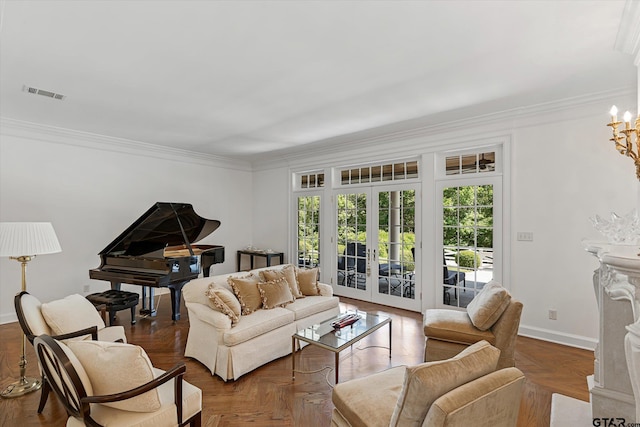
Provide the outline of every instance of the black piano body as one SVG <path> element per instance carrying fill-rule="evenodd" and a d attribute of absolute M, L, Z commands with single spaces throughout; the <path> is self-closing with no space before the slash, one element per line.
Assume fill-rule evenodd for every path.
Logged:
<path fill-rule="evenodd" d="M 143 314 L 155 315 L 154 298 L 154 288 L 165 287 L 170 290 L 172 307 L 172 320 L 180 320 L 181 288 L 190 280 L 198 277 L 201 271 L 207 277 L 213 264 L 224 262 L 224 247 L 217 245 L 193 245 L 216 230 L 220 225 L 220 221 L 205 219 L 196 214 L 191 204 L 157 202 L 110 244 L 100 252 L 101 264 L 98 268 L 89 270 L 90 279 L 109 281 L 112 289 L 120 290 L 122 283 L 142 286 Z M 149 287 L 148 308 L 146 291 Z"/>

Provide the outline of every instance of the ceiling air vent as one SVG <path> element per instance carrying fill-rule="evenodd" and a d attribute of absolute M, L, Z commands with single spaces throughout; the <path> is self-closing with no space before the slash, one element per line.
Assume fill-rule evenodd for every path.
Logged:
<path fill-rule="evenodd" d="M 49 91 L 44 90 L 31 87 L 25 85 L 24 87 L 23 85 L 23 91 L 26 92 L 43 96 L 59 100 L 64 100 L 67 96 Z"/>

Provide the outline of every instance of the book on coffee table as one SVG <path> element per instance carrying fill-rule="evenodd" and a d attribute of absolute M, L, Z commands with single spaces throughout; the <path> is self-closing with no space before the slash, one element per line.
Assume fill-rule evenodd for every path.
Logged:
<path fill-rule="evenodd" d="M 350 325 L 356 322 L 362 318 L 357 314 L 353 313 L 350 313 L 345 315 L 341 316 L 333 322 L 332 321 L 331 326 L 337 329 Z"/>

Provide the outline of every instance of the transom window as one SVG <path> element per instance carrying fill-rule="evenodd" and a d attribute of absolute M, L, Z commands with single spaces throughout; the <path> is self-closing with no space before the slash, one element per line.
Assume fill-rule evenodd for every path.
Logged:
<path fill-rule="evenodd" d="M 339 170 L 340 182 L 341 185 L 346 185 L 368 183 L 418 178 L 418 160 L 411 160 L 409 161 L 400 161 L 392 163 L 353 167 L 349 168 L 344 168 Z"/>
<path fill-rule="evenodd" d="M 325 182 L 324 177 L 324 172 L 313 172 L 307 173 L 298 174 L 298 183 L 299 189 L 320 188 L 324 187 Z"/>
<path fill-rule="evenodd" d="M 495 171 L 496 154 L 493 152 L 473 153 L 460 155 L 448 156 L 446 158 L 446 175 L 453 175 L 475 173 L 491 172 Z"/>

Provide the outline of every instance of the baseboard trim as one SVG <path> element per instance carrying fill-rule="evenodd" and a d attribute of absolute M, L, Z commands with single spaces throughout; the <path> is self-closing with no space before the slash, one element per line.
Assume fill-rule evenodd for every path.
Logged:
<path fill-rule="evenodd" d="M 597 343 L 597 339 L 573 334 L 569 334 L 551 330 L 523 325 L 520 325 L 518 334 L 526 337 L 538 339 L 551 342 L 569 346 L 589 350 L 595 350 Z"/>
<path fill-rule="evenodd" d="M 569 346 L 594 351 L 597 344 L 597 340 L 592 338 L 571 334 L 568 334 L 550 330 L 522 325 L 520 325 L 518 335 Z M 14 312 L 9 314 L 0 315 L 0 324 L 4 324 L 8 323 L 17 322 L 17 318 Z"/>
<path fill-rule="evenodd" d="M 0 315 L 0 324 L 3 324 L 17 322 L 17 317 L 15 313 L 9 313 L 11 314 L 6 314 Z"/>

